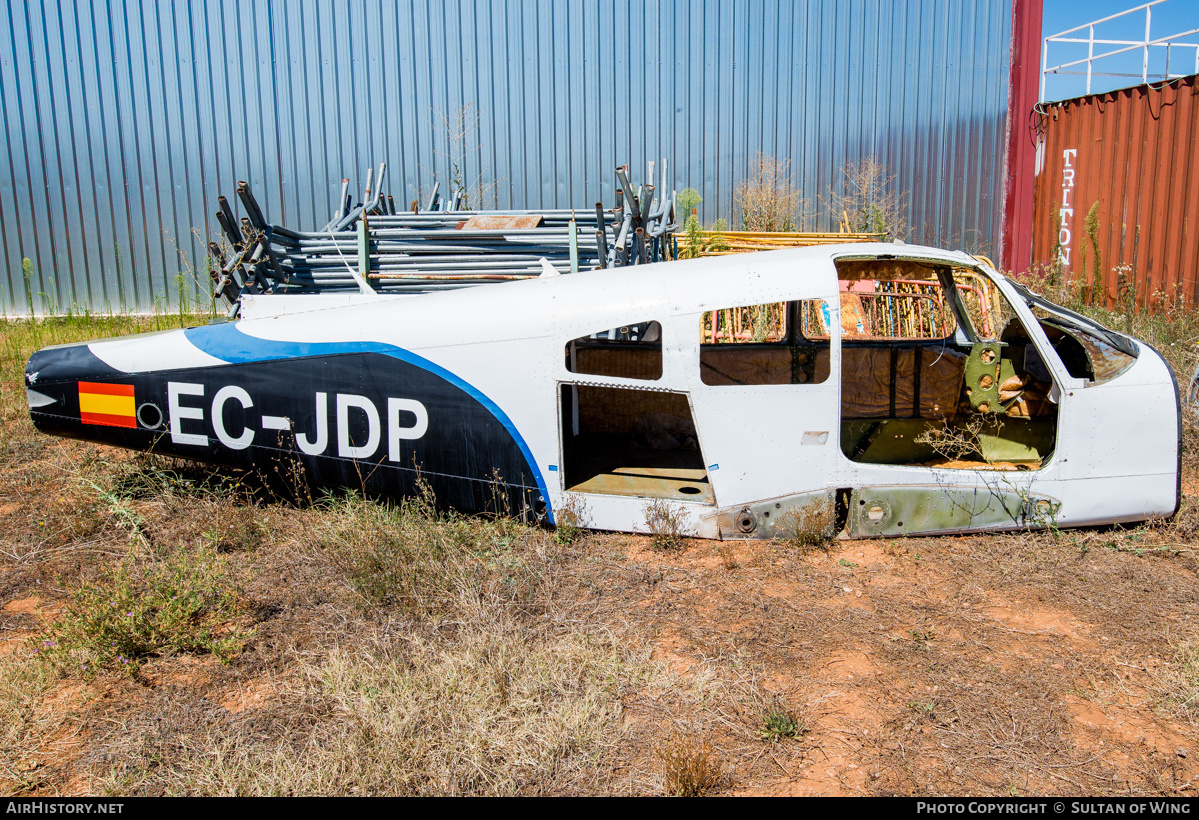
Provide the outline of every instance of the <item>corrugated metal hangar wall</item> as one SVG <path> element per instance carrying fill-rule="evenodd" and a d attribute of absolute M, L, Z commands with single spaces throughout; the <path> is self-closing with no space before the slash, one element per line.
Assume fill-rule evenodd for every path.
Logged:
<path fill-rule="evenodd" d="M 0 235 L 4 266 L 2 302 L 7 313 L 165 306 L 208 289 L 178 274 L 204 262 L 202 239 L 215 233 L 215 197 L 247 179 L 271 221 L 310 230 L 328 221 L 344 175 L 361 190 L 367 166 L 388 163 L 388 192 L 406 203 L 453 173 L 446 158 L 455 151 L 441 118 L 472 109 L 479 123 L 462 141 L 461 178 L 490 186 L 500 207 L 588 207 L 613 201 L 613 168 L 627 162 L 640 182 L 647 160 L 667 160 L 671 187 L 699 189 L 703 219 L 734 218 L 733 190 L 759 152 L 791 162 L 796 182 L 813 205 L 838 181 L 843 163 L 873 157 L 896 175 L 896 191 L 907 192 L 912 240 L 994 252 L 1000 236 L 1012 0 L 758 0 L 659 0 L 652 2 L 525 0 L 367 0 L 357 3 L 185 0 L 169 3 L 104 0 L 10 0 L 0 37 L 0 102 L 4 117 L 0 158 Z"/>

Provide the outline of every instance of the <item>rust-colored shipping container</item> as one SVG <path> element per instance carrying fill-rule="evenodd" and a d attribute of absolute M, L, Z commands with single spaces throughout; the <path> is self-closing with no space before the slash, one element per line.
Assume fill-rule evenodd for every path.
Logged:
<path fill-rule="evenodd" d="M 1057 254 L 1073 280 L 1083 283 L 1091 300 L 1111 306 L 1121 297 L 1121 286 L 1143 306 L 1161 298 L 1179 298 L 1199 304 L 1199 74 L 1183 78 L 1077 98 L 1039 107 L 1033 235 L 1033 261 L 1049 265 Z"/>

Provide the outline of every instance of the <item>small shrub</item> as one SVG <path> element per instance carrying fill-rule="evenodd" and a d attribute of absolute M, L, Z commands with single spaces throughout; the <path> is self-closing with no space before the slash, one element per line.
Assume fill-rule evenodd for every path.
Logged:
<path fill-rule="evenodd" d="M 76 590 L 65 614 L 53 625 L 38 647 L 63 668 L 78 668 L 88 677 L 106 665 L 134 672 L 145 658 L 172 651 L 215 655 L 225 662 L 238 652 L 249 635 L 230 623 L 241 608 L 227 562 L 207 548 L 191 553 L 180 552 L 164 560 L 146 563 L 127 558 L 109 577 Z"/>
<path fill-rule="evenodd" d="M 843 180 L 839 191 L 831 188 L 822 203 L 831 221 L 852 233 L 883 233 L 890 240 L 906 240 L 911 232 L 907 221 L 908 201 L 907 194 L 895 191 L 895 176 L 889 173 L 887 167 L 871 158 L 867 158 L 857 162 L 847 162 L 842 171 Z"/>
<path fill-rule="evenodd" d="M 828 542 L 832 539 L 835 522 L 835 506 L 829 499 L 823 499 L 789 511 L 783 515 L 783 529 L 789 541 L 795 546 L 801 548 L 816 546 L 827 547 Z"/>
<path fill-rule="evenodd" d="M 797 714 L 780 702 L 775 702 L 762 716 L 762 726 L 758 734 L 765 740 L 772 743 L 787 739 L 797 738 L 807 731 L 806 721 L 801 720 Z"/>
<path fill-rule="evenodd" d="M 414 617 L 438 619 L 453 616 L 464 592 L 494 583 L 509 601 L 531 594 L 537 582 L 536 562 L 518 547 L 533 531 L 513 519 L 476 517 L 468 518 L 453 513 L 437 514 L 427 496 L 409 499 L 398 505 L 380 503 L 352 494 L 323 502 L 309 544 L 345 574 L 351 588 L 362 596 L 364 606 L 392 606 Z"/>
<path fill-rule="evenodd" d="M 798 226 L 803 220 L 807 204 L 802 198 L 800 191 L 794 187 L 789 160 L 780 160 L 759 152 L 755 156 L 748 178 L 735 187 L 734 200 L 741 212 L 743 230 L 761 232 L 790 232 L 798 230 Z"/>
<path fill-rule="evenodd" d="M 711 236 L 709 236 L 706 251 L 714 253 L 728 251 L 730 247 L 729 241 L 724 234 L 728 229 L 727 221 L 723 218 L 719 218 L 714 221 Z"/>
<path fill-rule="evenodd" d="M 935 640 L 935 632 L 931 629 L 923 631 L 915 629 L 910 629 L 909 634 L 916 648 L 924 648 Z"/>
<path fill-rule="evenodd" d="M 682 258 L 699 258 L 704 250 L 703 243 L 703 230 L 698 218 L 697 207 L 703 200 L 694 188 L 685 188 L 676 195 L 676 203 L 683 222 L 683 235 Z"/>
<path fill-rule="evenodd" d="M 354 493 L 338 498 L 330 498 L 320 506 L 319 526 L 312 535 L 313 546 L 346 574 L 352 588 L 372 604 L 392 605 L 415 615 L 430 615 L 445 608 L 454 587 L 454 575 L 460 561 L 462 541 L 469 540 L 465 520 L 442 520 L 423 498 L 412 499 L 399 506 L 373 502 Z"/>
<path fill-rule="evenodd" d="M 701 796 L 716 788 L 724 777 L 710 741 L 676 734 L 657 751 L 663 765 L 667 792 L 672 795 L 688 797 Z"/>
<path fill-rule="evenodd" d="M 990 416 L 979 413 L 971 416 L 964 421 L 953 424 L 944 421 L 942 427 L 928 427 L 913 439 L 914 443 L 927 445 L 941 457 L 952 460 L 965 459 L 981 456 L 980 434 L 984 432 L 996 432 L 1003 427 L 1003 418 L 997 415 Z"/>
<path fill-rule="evenodd" d="M 678 549 L 682 544 L 685 519 L 683 511 L 676 506 L 659 499 L 655 499 L 646 505 L 644 516 L 645 523 L 652 539 L 652 545 L 655 549 L 664 550 Z"/>
<path fill-rule="evenodd" d="M 555 527 L 554 539 L 560 545 L 565 546 L 571 544 L 581 536 L 588 525 L 590 518 L 586 503 L 583 499 L 578 496 L 571 495 L 564 498 L 563 505 L 554 513 Z"/>

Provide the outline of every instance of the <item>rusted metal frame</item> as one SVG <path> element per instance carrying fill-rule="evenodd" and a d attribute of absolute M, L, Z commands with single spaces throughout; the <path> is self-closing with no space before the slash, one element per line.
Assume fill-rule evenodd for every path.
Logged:
<path fill-rule="evenodd" d="M 249 246 L 243 246 L 243 248 L 230 258 L 222 269 L 223 278 L 228 280 L 229 286 L 236 288 L 239 295 L 246 285 L 246 279 L 242 264 L 244 259 L 250 252 Z"/>
<path fill-rule="evenodd" d="M 261 242 L 261 234 L 253 246 L 253 252 L 248 260 L 243 261 L 242 266 L 243 271 L 248 271 L 244 276 L 244 282 L 243 289 L 253 293 L 255 288 L 259 288 L 262 293 L 268 293 L 272 290 L 266 279 L 263 269 L 266 263 L 263 258 L 265 251 L 265 245 Z"/>

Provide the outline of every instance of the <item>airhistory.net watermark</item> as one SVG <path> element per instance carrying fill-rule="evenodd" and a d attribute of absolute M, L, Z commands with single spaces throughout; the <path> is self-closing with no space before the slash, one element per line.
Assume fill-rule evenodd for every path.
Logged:
<path fill-rule="evenodd" d="M 7 802 L 5 814 L 122 814 L 124 803 L 101 803 L 58 801 L 11 801 Z"/>

